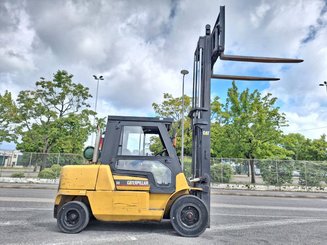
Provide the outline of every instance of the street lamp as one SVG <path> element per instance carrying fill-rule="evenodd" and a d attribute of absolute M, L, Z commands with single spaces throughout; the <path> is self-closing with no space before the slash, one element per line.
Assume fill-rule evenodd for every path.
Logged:
<path fill-rule="evenodd" d="M 181 70 L 181 74 L 183 75 L 182 90 L 182 140 L 181 145 L 182 143 L 181 150 L 181 165 L 183 171 L 184 169 L 184 81 L 185 75 L 187 75 L 189 73 L 188 70 Z"/>
<path fill-rule="evenodd" d="M 325 86 L 326 88 L 326 93 L 327 91 L 327 81 L 323 81 L 325 82 L 318 85 L 321 86 Z"/>
<path fill-rule="evenodd" d="M 94 79 L 97 80 L 96 96 L 95 100 L 95 104 L 94 111 L 97 112 L 97 106 L 98 96 L 99 82 L 100 80 L 104 80 L 104 78 L 101 74 L 99 77 L 95 75 L 93 75 Z M 91 142 L 93 143 L 93 134 L 92 132 Z M 94 123 L 93 123 L 95 126 L 95 115 L 94 118 Z"/>
<path fill-rule="evenodd" d="M 97 110 L 97 106 L 98 94 L 99 84 L 99 80 L 104 80 L 104 79 L 102 75 L 98 77 L 95 75 L 93 75 L 94 79 L 97 80 L 96 96 L 95 103 L 95 107 L 94 111 L 96 112 Z"/>

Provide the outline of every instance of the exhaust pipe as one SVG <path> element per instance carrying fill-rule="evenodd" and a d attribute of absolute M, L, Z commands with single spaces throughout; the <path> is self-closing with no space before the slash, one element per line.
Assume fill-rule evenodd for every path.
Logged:
<path fill-rule="evenodd" d="M 94 147 L 94 149 L 92 161 L 93 163 L 97 163 L 98 162 L 99 146 L 100 142 L 101 132 L 99 125 L 97 127 L 97 131 Z"/>

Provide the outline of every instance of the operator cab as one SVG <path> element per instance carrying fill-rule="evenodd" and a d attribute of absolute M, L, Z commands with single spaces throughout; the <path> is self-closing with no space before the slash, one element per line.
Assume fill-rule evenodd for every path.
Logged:
<path fill-rule="evenodd" d="M 175 190 L 176 175 L 182 172 L 179 160 L 169 134 L 173 120 L 168 118 L 131 117 L 109 116 L 108 120 L 103 144 L 99 161 L 103 164 L 109 164 L 114 175 L 125 176 L 142 177 L 147 179 L 149 183 L 151 193 L 173 193 Z M 122 183 L 120 179 L 118 183 Z"/>

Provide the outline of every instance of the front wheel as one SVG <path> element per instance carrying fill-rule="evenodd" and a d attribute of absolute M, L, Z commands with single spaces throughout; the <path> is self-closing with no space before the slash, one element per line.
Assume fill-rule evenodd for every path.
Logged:
<path fill-rule="evenodd" d="M 183 236 L 190 237 L 194 237 L 198 236 L 204 232 L 208 225 L 208 220 L 209 216 L 208 214 L 208 210 L 206 206 L 201 199 L 195 196 L 190 195 L 186 195 L 178 198 L 173 204 L 170 211 L 170 217 L 171 223 L 173 227 L 177 233 Z"/>
<path fill-rule="evenodd" d="M 87 207 L 83 202 L 75 201 L 71 201 L 66 203 L 59 209 L 59 210 L 57 218 L 57 223 L 60 230 L 66 233 L 77 233 L 81 231 L 88 225 L 90 217 L 89 209 Z"/>

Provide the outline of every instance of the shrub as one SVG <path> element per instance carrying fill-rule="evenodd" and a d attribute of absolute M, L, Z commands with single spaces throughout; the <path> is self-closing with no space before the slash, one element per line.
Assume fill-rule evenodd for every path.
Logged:
<path fill-rule="evenodd" d="M 323 179 L 327 185 L 327 170 L 324 170 L 324 178 Z"/>
<path fill-rule="evenodd" d="M 23 172 L 19 172 L 11 174 L 11 177 L 16 178 L 24 178 L 25 176 Z"/>
<path fill-rule="evenodd" d="M 56 174 L 54 172 L 51 168 L 46 168 L 41 171 L 40 172 L 38 175 L 39 178 L 50 179 L 54 179 L 56 178 Z"/>
<path fill-rule="evenodd" d="M 60 175 L 61 169 L 62 167 L 58 164 L 53 164 L 51 167 L 51 169 L 54 173 L 56 178 L 58 178 Z"/>
<path fill-rule="evenodd" d="M 292 183 L 293 164 L 289 161 L 282 161 L 268 160 L 264 160 L 259 162 L 260 173 L 262 177 L 264 182 L 269 185 L 280 185 L 278 186 L 288 183 Z"/>
<path fill-rule="evenodd" d="M 229 183 L 233 173 L 233 171 L 232 167 L 228 164 L 227 164 L 216 163 L 211 165 L 210 174 L 211 174 L 211 178 L 213 182 L 225 183 Z M 190 157 L 186 157 L 185 159 L 184 157 L 184 173 L 187 179 L 188 178 L 192 177 L 192 160 Z M 223 174 L 223 178 L 221 177 Z"/>
<path fill-rule="evenodd" d="M 218 163 L 219 164 L 215 164 L 211 165 L 211 171 L 210 169 L 211 177 L 211 178 L 213 182 L 224 183 L 229 183 L 232 176 L 233 171 L 232 167 L 228 164 L 224 164 Z"/>
<path fill-rule="evenodd" d="M 317 164 L 310 162 L 305 163 L 305 162 L 301 165 L 300 169 L 299 184 L 305 186 L 305 185 L 310 186 L 320 186 L 320 182 L 323 181 L 324 181 L 325 176 L 325 172 L 323 169 L 323 165 Z"/>

